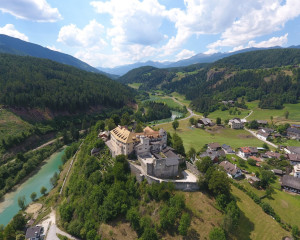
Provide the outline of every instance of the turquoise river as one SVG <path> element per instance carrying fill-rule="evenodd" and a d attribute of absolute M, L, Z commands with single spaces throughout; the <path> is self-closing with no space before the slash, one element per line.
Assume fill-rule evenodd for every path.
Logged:
<path fill-rule="evenodd" d="M 61 159 L 64 152 L 64 149 L 60 151 L 55 153 L 51 157 L 44 161 L 44 165 L 42 165 L 38 172 L 23 183 L 14 191 L 8 193 L 4 197 L 0 202 L 0 224 L 7 225 L 14 215 L 18 213 L 19 209 L 18 203 L 18 199 L 21 195 L 26 197 L 26 203 L 28 204 L 32 202 L 30 196 L 32 192 L 37 192 L 37 198 L 41 196 L 40 192 L 41 186 L 45 186 L 49 191 L 52 187 L 50 183 L 50 179 L 54 174 L 54 173 L 59 171 L 59 167 L 62 163 Z"/>

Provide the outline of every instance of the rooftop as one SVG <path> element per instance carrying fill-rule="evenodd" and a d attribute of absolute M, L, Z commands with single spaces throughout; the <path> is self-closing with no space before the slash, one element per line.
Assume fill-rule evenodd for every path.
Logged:
<path fill-rule="evenodd" d="M 284 175 L 282 178 L 282 185 L 285 186 L 290 187 L 295 189 L 300 190 L 300 178 L 298 178 L 288 175 Z"/>
<path fill-rule="evenodd" d="M 219 165 L 223 167 L 226 172 L 232 175 L 235 175 L 239 170 L 240 172 L 240 168 L 239 168 L 235 165 L 227 161 L 224 161 L 219 164 Z"/>

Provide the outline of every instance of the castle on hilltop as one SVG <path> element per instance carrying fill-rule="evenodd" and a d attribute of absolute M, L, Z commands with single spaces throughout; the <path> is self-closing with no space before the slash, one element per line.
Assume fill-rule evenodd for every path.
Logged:
<path fill-rule="evenodd" d="M 110 131 L 110 139 L 106 143 L 113 157 L 123 154 L 128 155 L 135 153 L 138 159 L 145 174 L 153 176 L 159 178 L 172 178 L 178 176 L 178 169 L 180 157 L 173 151 L 173 149 L 167 146 L 167 132 L 163 129 L 158 130 L 160 131 L 155 131 L 149 127 L 144 128 L 143 132 L 139 133 L 130 132 L 127 127 L 122 126 L 118 126 Z"/>

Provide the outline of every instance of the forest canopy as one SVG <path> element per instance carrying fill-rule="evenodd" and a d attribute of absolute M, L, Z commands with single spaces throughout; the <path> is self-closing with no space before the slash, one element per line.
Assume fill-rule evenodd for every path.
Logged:
<path fill-rule="evenodd" d="M 89 110 L 93 106 L 115 107 L 119 108 L 133 101 L 134 94 L 133 90 L 100 74 L 92 73 L 77 69 L 77 68 L 57 63 L 49 60 L 30 57 L 17 56 L 6 54 L 0 54 L 0 103 L 6 105 L 13 107 L 48 108 L 54 111 L 64 111 L 73 112 Z"/>

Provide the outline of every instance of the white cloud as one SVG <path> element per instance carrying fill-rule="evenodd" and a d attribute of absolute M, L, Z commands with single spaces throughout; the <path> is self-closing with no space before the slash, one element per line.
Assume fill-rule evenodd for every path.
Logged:
<path fill-rule="evenodd" d="M 184 49 L 176 55 L 176 61 L 189 58 L 195 55 L 195 53 L 196 52 L 192 51 L 186 49 Z"/>
<path fill-rule="evenodd" d="M 217 51 L 218 48 L 226 46 L 227 47 L 235 47 L 243 45 L 256 38 L 282 29 L 286 22 L 300 15 L 300 2 L 296 0 L 287 0 L 283 6 L 281 0 L 266 0 L 264 1 L 256 1 L 256 5 L 254 5 L 248 9 L 247 13 L 240 18 L 236 20 L 227 28 L 222 32 L 221 39 L 206 46 L 212 51 Z"/>
<path fill-rule="evenodd" d="M 12 37 L 18 38 L 22 40 L 27 41 L 29 40 L 27 36 L 24 34 L 18 31 L 13 24 L 6 24 L 5 26 L 1 28 L 0 26 L 0 34 L 4 34 Z"/>
<path fill-rule="evenodd" d="M 139 44 L 142 45 L 151 45 L 156 44 L 163 40 L 165 37 L 160 30 L 163 18 L 163 13 L 166 8 L 156 0 L 146 0 L 142 1 L 136 0 L 111 0 L 106 2 L 98 1 L 93 1 L 91 4 L 99 14 L 107 13 L 111 15 L 111 22 L 112 28 L 108 29 L 108 34 L 112 39 L 113 46 L 120 49 L 125 45 Z"/>
<path fill-rule="evenodd" d="M 61 16 L 57 8 L 53 8 L 45 1 L 47 0 L 0 0 L 0 10 L 3 12 L 9 13 L 17 18 L 31 20 L 41 22 L 54 22 L 63 18 Z"/>
<path fill-rule="evenodd" d="M 59 52 L 62 52 L 62 50 L 57 48 L 53 45 L 51 46 L 47 46 L 48 49 Z"/>
<path fill-rule="evenodd" d="M 95 20 L 92 20 L 83 29 L 79 29 L 76 25 L 72 24 L 65 26 L 64 26 L 60 29 L 57 41 L 65 44 L 69 46 L 90 47 L 97 46 L 101 45 L 105 47 L 106 43 L 102 38 L 104 27 L 99 23 Z"/>
<path fill-rule="evenodd" d="M 262 41 L 257 43 L 253 40 L 249 41 L 247 45 L 241 45 L 233 48 L 231 52 L 233 52 L 241 50 L 247 48 L 253 48 L 251 47 L 260 48 L 267 48 L 277 46 L 281 46 L 285 45 L 288 41 L 288 33 L 285 34 L 285 35 L 278 37 L 273 37 L 265 41 Z"/>

